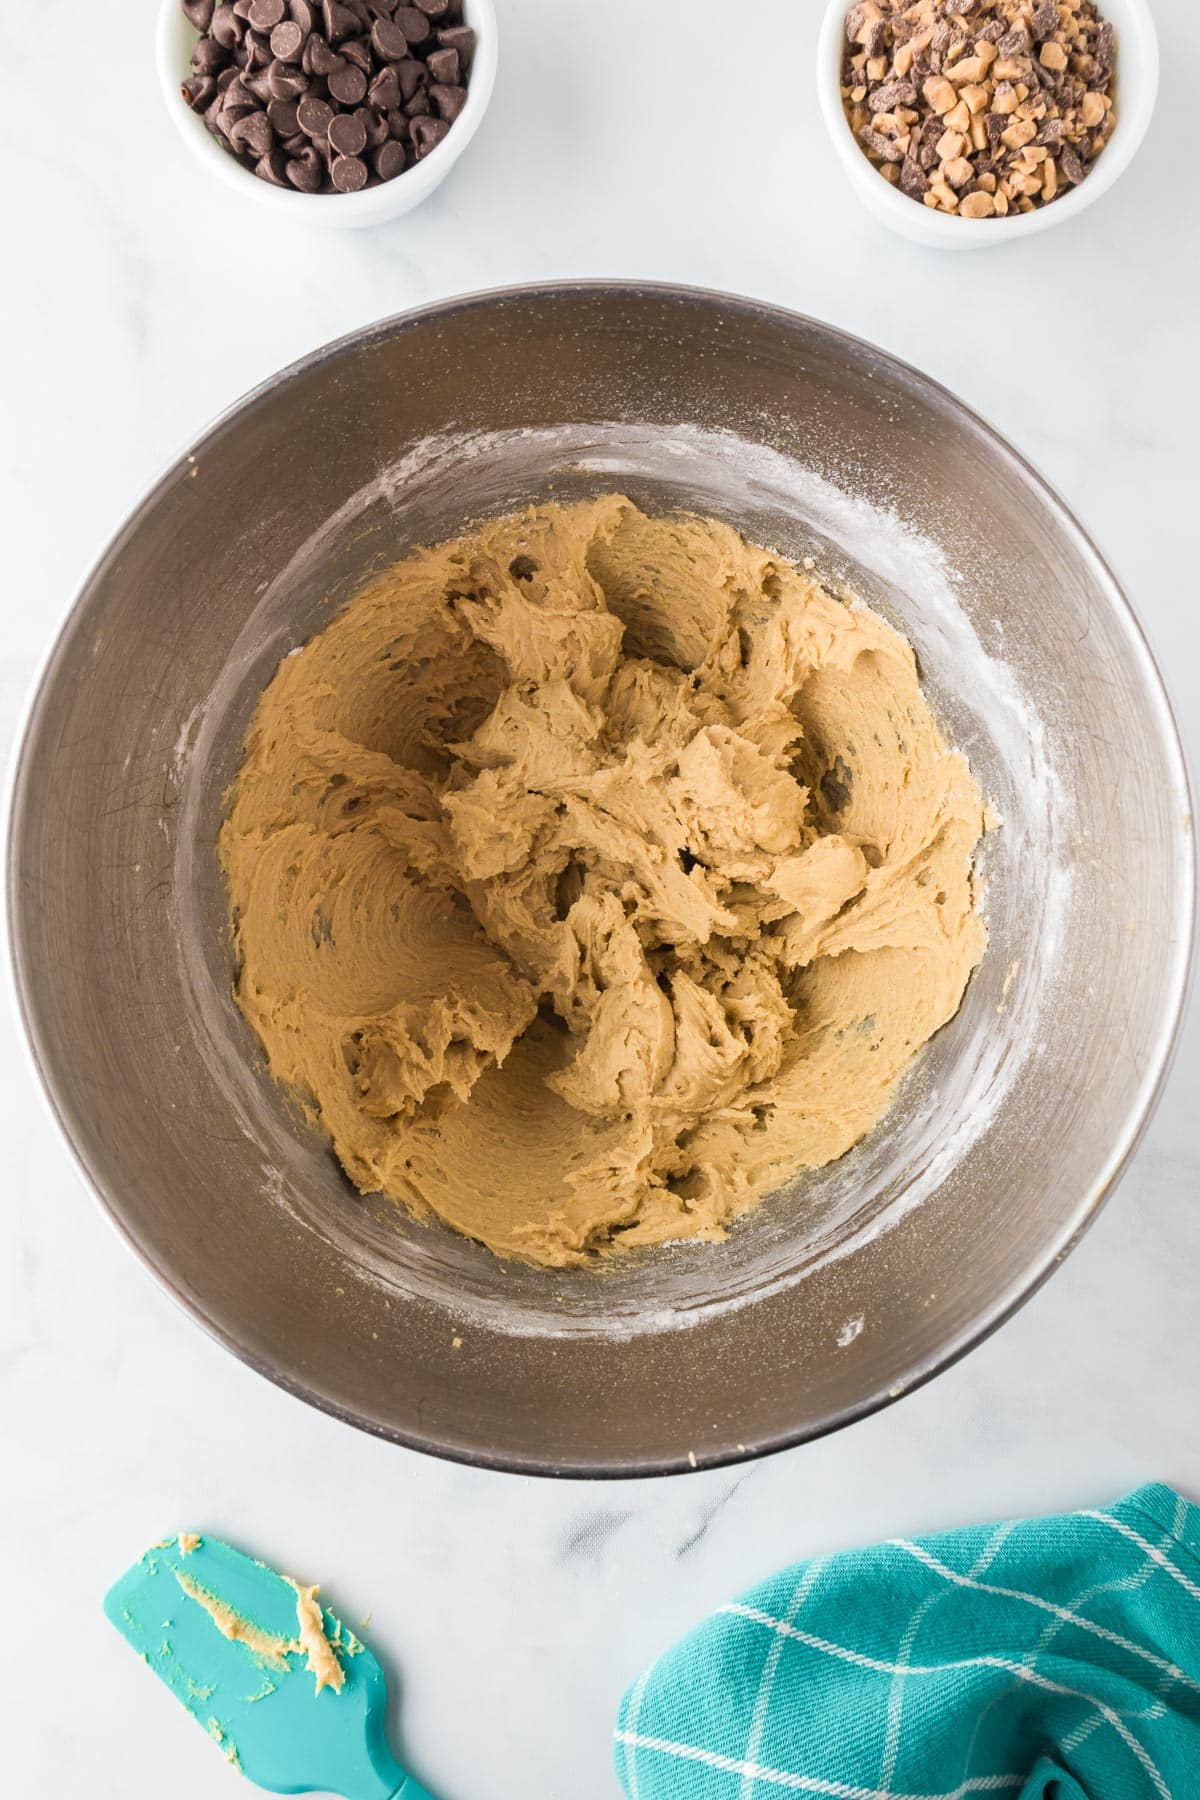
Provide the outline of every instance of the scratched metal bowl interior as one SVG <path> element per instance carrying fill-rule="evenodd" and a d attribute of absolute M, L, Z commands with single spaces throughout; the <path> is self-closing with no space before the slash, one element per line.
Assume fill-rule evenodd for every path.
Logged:
<path fill-rule="evenodd" d="M 1009 447 L 938 386 L 871 347 L 809 320 L 714 294 L 605 286 L 507 292 L 451 303 L 371 328 L 287 371 L 232 410 L 166 475 L 114 541 L 78 600 L 37 692 L 16 778 L 10 842 L 11 910 L 19 997 L 45 1086 L 81 1168 L 131 1245 L 197 1319 L 265 1374 L 324 1408 L 407 1444 L 485 1464 L 558 1473 L 633 1474 L 708 1464 L 800 1440 L 856 1418 L 940 1369 L 1009 1313 L 1068 1250 L 1106 1195 L 1150 1110 L 1171 1046 L 1185 980 L 1192 894 L 1185 776 L 1160 680 L 1114 579 L 1060 503 Z M 262 1072 L 255 1044 L 234 1005 L 215 839 L 251 709 L 282 655 L 312 635 L 373 569 L 482 515 L 619 487 L 647 508 L 708 511 L 855 590 L 909 635 L 936 711 L 1004 821 L 982 850 L 990 946 L 956 1018 L 927 1046 L 882 1124 L 848 1156 L 770 1196 L 721 1246 L 681 1246 L 619 1260 L 597 1272 L 529 1269 L 350 1188 L 322 1137 L 304 1125 Z"/>

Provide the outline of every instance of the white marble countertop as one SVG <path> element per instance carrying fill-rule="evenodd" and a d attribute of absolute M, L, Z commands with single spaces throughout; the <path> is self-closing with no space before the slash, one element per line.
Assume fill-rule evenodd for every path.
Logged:
<path fill-rule="evenodd" d="M 153 0 L 103 9 L 108 43 L 126 42 L 100 75 L 83 75 L 79 0 L 0 14 L 6 278 L 0 290 L 3 587 L 0 733 L 8 743 L 29 678 L 80 577 L 143 488 L 212 415 L 280 365 L 360 323 L 453 292 L 521 280 L 590 275 L 664 278 L 742 291 L 830 319 L 917 363 L 979 409 L 1043 468 L 1115 563 L 1166 669 L 1186 737 L 1200 742 L 1196 521 L 1200 464 L 1194 72 L 1200 61 L 1196 0 L 1156 0 L 1165 71 L 1158 111 L 1139 159 L 1114 191 L 1073 225 L 982 256 L 946 257 L 885 236 L 848 193 L 814 109 L 811 69 L 818 0 L 760 0 L 744 14 L 721 0 L 498 0 L 503 32 L 499 86 L 478 137 L 445 187 L 418 213 L 371 233 L 322 236 L 266 220 L 195 166 L 164 114 L 152 67 Z M 657 1482 L 592 1485 L 513 1479 L 430 1461 L 355 1433 L 275 1390 L 210 1342 L 154 1287 L 85 1195 L 40 1106 L 7 1016 L 0 1025 L 0 1131 L 6 1172 L 0 1274 L 5 1629 L 0 1636 L 7 1793 L 21 1799 L 233 1796 L 235 1778 L 162 1687 L 122 1649 L 98 1610 L 103 1587 L 148 1542 L 174 1526 L 205 1525 L 321 1578 L 352 1619 L 368 1611 L 400 1697 L 395 1723 L 407 1759 L 442 1800 L 613 1800 L 608 1733 L 619 1694 L 644 1661 L 709 1607 L 783 1562 L 825 1548 L 1015 1512 L 1101 1502 L 1154 1477 L 1199 1495 L 1200 1037 L 1194 1014 L 1165 1097 L 1123 1186 L 1079 1251 L 1016 1319 L 949 1373 L 883 1414 L 819 1444 L 740 1469 Z M 45 44 L 62 47 L 78 77 L 67 105 L 52 97 Z"/>

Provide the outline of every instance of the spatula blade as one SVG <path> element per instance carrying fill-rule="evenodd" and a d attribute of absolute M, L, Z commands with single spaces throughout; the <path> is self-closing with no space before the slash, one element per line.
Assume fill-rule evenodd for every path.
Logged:
<path fill-rule="evenodd" d="M 183 1536 L 152 1547 L 110 1590 L 104 1604 L 108 1618 L 206 1730 L 230 1762 L 261 1787 L 282 1794 L 322 1791 L 358 1800 L 429 1800 L 392 1758 L 384 1736 L 385 1678 L 377 1661 L 360 1639 L 327 1609 L 319 1613 L 334 1661 L 327 1672 L 341 1671 L 342 1686 L 318 1689 L 307 1650 L 301 1646 L 297 1587 L 272 1570 L 217 1539 Z"/>

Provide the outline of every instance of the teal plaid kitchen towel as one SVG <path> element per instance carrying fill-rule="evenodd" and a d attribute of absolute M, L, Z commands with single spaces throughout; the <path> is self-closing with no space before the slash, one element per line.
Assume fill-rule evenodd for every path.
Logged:
<path fill-rule="evenodd" d="M 968 1800 L 969 1796 L 1009 1796 L 1020 1800 L 1200 1800 L 1200 1511 L 1163 1485 L 1143 1487 L 1112 1508 L 961 1530 L 920 1540 L 905 1539 L 799 1563 L 723 1608 L 659 1659 L 622 1701 L 616 1733 L 616 1768 L 630 1800 L 766 1800 L 782 1792 L 841 1800 Z"/>

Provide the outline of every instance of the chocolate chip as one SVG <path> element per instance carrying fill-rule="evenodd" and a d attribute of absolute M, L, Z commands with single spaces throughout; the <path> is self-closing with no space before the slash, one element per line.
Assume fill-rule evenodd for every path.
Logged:
<path fill-rule="evenodd" d="M 255 166 L 255 173 L 259 178 L 279 187 L 287 187 L 287 157 L 281 149 L 275 148 L 259 159 Z"/>
<path fill-rule="evenodd" d="M 266 73 L 266 81 L 271 100 L 297 100 L 308 90 L 309 80 L 301 71 L 277 61 L 273 63 Z"/>
<path fill-rule="evenodd" d="M 458 51 L 464 72 L 469 70 L 476 44 L 476 34 L 473 28 L 465 25 L 456 25 L 437 30 L 437 42 L 443 48 L 453 48 Z"/>
<path fill-rule="evenodd" d="M 364 106 L 357 109 L 354 117 L 362 122 L 366 135 L 366 144 L 368 149 L 375 149 L 389 140 L 389 126 L 384 112 L 371 106 Z"/>
<path fill-rule="evenodd" d="M 244 40 L 242 48 L 245 54 L 245 66 L 255 72 L 267 69 L 273 60 L 269 40 L 256 32 L 250 31 Z"/>
<path fill-rule="evenodd" d="M 414 6 L 399 6 L 394 16 L 395 23 L 406 39 L 409 45 L 420 45 L 430 37 L 432 28 L 426 15 Z"/>
<path fill-rule="evenodd" d="M 184 81 L 180 91 L 185 102 L 195 113 L 204 113 L 217 95 L 217 85 L 214 77 L 198 75 Z"/>
<path fill-rule="evenodd" d="M 818 786 L 829 810 L 836 813 L 844 809 L 851 799 L 853 790 L 853 772 L 840 755 L 835 757 L 833 765 L 822 773 Z"/>
<path fill-rule="evenodd" d="M 1099 71 L 1106 77 L 1111 71 L 1114 59 L 1115 43 L 1114 26 L 1108 21 L 1102 21 L 1099 27 L 1095 49 L 1095 60 Z"/>
<path fill-rule="evenodd" d="M 397 106 L 401 99 L 401 90 L 398 76 L 394 67 L 384 67 L 372 80 L 368 89 L 368 97 L 371 104 L 386 112 Z"/>
<path fill-rule="evenodd" d="M 370 39 L 372 47 L 380 61 L 386 63 L 394 62 L 404 59 L 408 53 L 408 41 L 402 29 L 391 20 L 385 19 L 377 19 L 372 27 Z"/>
<path fill-rule="evenodd" d="M 432 51 L 426 58 L 426 63 L 432 83 L 444 84 L 450 86 L 457 85 L 459 81 L 460 67 L 458 52 L 450 46 Z"/>
<path fill-rule="evenodd" d="M 375 174 L 383 181 L 391 180 L 403 171 L 408 161 L 403 145 L 390 138 L 372 152 L 371 163 Z"/>
<path fill-rule="evenodd" d="M 353 14 L 346 6 L 339 4 L 339 0 L 322 0 L 321 11 L 325 37 L 331 45 L 336 45 L 343 39 L 352 35 L 358 22 Z"/>
<path fill-rule="evenodd" d="M 307 39 L 302 57 L 302 66 L 308 74 L 326 77 L 332 72 L 344 65 L 344 60 L 319 33 L 314 33 Z"/>
<path fill-rule="evenodd" d="M 330 167 L 330 177 L 337 192 L 348 193 L 356 192 L 365 186 L 368 175 L 367 164 L 356 155 L 343 155 L 335 158 Z"/>
<path fill-rule="evenodd" d="M 226 107 L 253 108 L 256 103 L 255 98 L 246 85 L 244 75 L 238 72 L 223 90 Z"/>
<path fill-rule="evenodd" d="M 241 43 L 246 31 L 246 24 L 236 16 L 232 8 L 226 5 L 220 5 L 215 11 L 210 29 L 212 38 L 225 49 L 232 51 Z"/>
<path fill-rule="evenodd" d="M 297 116 L 299 127 L 310 139 L 323 140 L 327 134 L 334 115 L 333 110 L 326 101 L 312 95 L 306 95 L 300 102 L 297 109 Z"/>
<path fill-rule="evenodd" d="M 414 160 L 427 156 L 442 140 L 466 103 L 466 74 L 475 42 L 475 31 L 463 24 L 461 0 L 284 0 L 181 0 L 183 11 L 201 34 L 182 96 L 233 154 L 263 180 L 303 192 L 354 192 L 396 176 Z"/>
<path fill-rule="evenodd" d="M 428 91 L 440 117 L 451 124 L 458 117 L 466 103 L 467 91 L 462 86 L 438 83 L 431 86 Z"/>
<path fill-rule="evenodd" d="M 408 59 L 394 65 L 403 101 L 408 102 L 427 79 L 426 71 L 423 64 L 413 59 Z"/>
<path fill-rule="evenodd" d="M 367 136 L 364 122 L 355 114 L 346 113 L 335 117 L 329 125 L 328 140 L 332 150 L 345 157 L 357 157 L 366 148 Z"/>
<path fill-rule="evenodd" d="M 331 73 L 328 79 L 329 92 L 334 99 L 347 106 L 355 106 L 363 100 L 367 91 L 367 78 L 363 71 L 355 66 L 347 64 Z"/>
<path fill-rule="evenodd" d="M 256 159 L 265 155 L 273 148 L 275 140 L 273 129 L 264 111 L 254 111 L 239 120 L 229 132 L 231 142 L 237 150 L 254 155 Z"/>
<path fill-rule="evenodd" d="M 418 116 L 412 119 L 411 133 L 415 156 L 419 161 L 430 153 L 449 133 L 450 126 L 447 120 Z"/>
<path fill-rule="evenodd" d="M 277 58 L 286 63 L 297 63 L 300 59 L 304 43 L 304 35 L 299 25 L 293 21 L 287 20 L 276 25 L 271 32 L 270 42 L 271 50 Z"/>
<path fill-rule="evenodd" d="M 191 67 L 194 73 L 200 75 L 214 75 L 223 70 L 229 60 L 229 53 L 212 37 L 202 37 L 196 42 L 191 54 Z"/>
<path fill-rule="evenodd" d="M 302 192 L 313 193 L 320 191 L 325 179 L 325 164 L 316 149 L 311 145 L 287 163 L 286 175 L 291 184 Z"/>
<path fill-rule="evenodd" d="M 298 108 L 296 100 L 284 99 L 273 99 L 267 104 L 266 113 L 272 127 L 279 138 L 284 139 L 295 135 L 298 130 Z"/>

